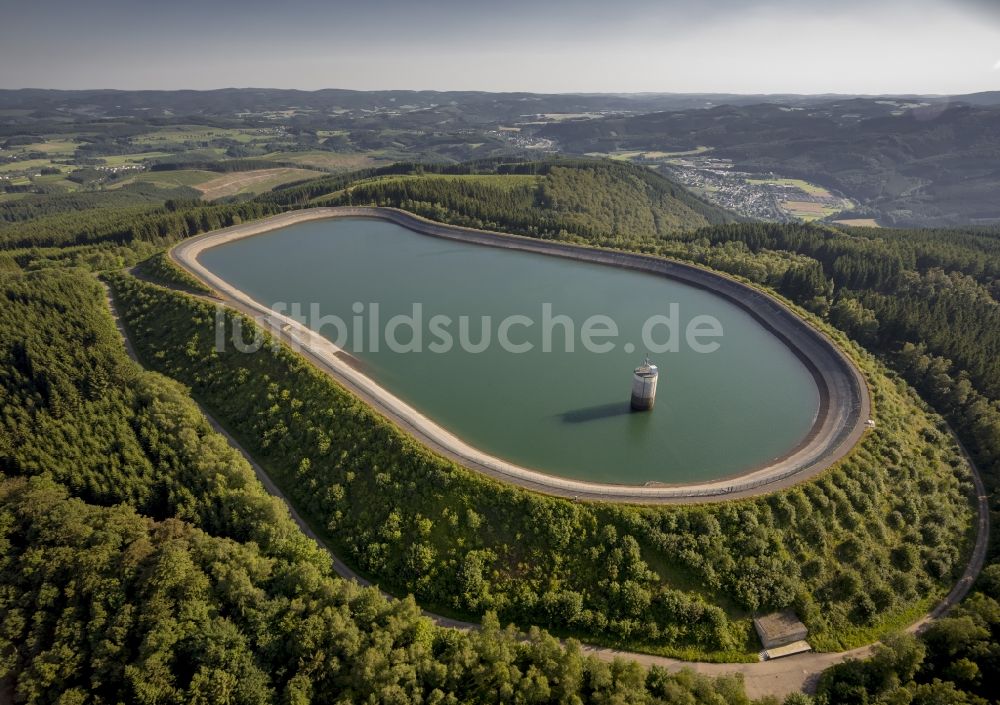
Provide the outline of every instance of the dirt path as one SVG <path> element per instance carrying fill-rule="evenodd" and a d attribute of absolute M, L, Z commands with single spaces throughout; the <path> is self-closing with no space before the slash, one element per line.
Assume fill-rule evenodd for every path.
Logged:
<path fill-rule="evenodd" d="M 205 200 L 212 200 L 241 193 L 255 186 L 259 192 L 284 183 L 321 176 L 326 172 L 321 172 L 304 168 L 279 167 L 245 172 L 234 172 L 211 179 L 195 186 L 197 190 L 201 191 Z"/>
<path fill-rule="evenodd" d="M 618 658 L 633 660 L 645 666 L 657 665 L 672 671 L 687 669 L 712 677 L 737 673 L 742 675 L 749 697 L 757 698 L 769 695 L 783 697 L 790 693 L 812 690 L 824 669 L 851 659 L 861 659 L 870 656 L 875 644 L 843 652 L 827 653 L 809 652 L 774 660 L 748 663 L 725 663 L 695 662 L 584 644 L 583 652 L 608 662 Z M 977 533 L 974 547 L 962 576 L 947 596 L 931 611 L 904 631 L 918 634 L 934 620 L 943 616 L 966 596 L 985 562 L 989 532 L 989 499 L 978 469 L 964 447 L 959 444 L 971 469 L 976 495 L 977 519 Z M 212 426 L 226 438 L 230 445 L 245 457 L 266 489 L 285 503 L 292 517 L 303 531 L 331 554 L 336 572 L 341 576 L 367 586 L 373 584 L 346 566 L 298 513 L 293 504 L 247 451 L 202 406 L 202 411 Z M 130 356 L 140 364 L 131 341 L 119 316 L 112 294 L 108 288 L 108 302 Z M 477 624 L 449 618 L 423 610 L 440 627 L 463 629 L 479 628 Z M 182 292 L 220 305 L 221 299 Z M 322 369 L 322 360 L 306 354 L 307 358 Z"/>

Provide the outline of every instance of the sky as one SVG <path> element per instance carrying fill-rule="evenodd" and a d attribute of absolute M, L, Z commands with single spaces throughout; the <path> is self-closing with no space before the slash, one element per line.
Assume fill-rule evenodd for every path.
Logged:
<path fill-rule="evenodd" d="M 470 90 L 553 92 L 901 93 L 954 94 L 1000 89 L 1000 0 L 493 0 L 269 0 L 0 0 L 0 88 L 47 88 L 196 89 L 235 87 Z"/>

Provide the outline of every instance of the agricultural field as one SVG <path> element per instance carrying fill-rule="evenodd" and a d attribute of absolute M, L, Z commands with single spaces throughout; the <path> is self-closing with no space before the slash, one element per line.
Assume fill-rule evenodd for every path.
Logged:
<path fill-rule="evenodd" d="M 90 170 L 86 180 L 92 186 L 102 182 L 112 182 L 121 177 L 123 173 L 141 171 L 148 162 L 171 155 L 167 151 L 149 151 L 138 148 L 136 152 L 121 154 L 90 154 L 81 150 L 88 142 L 69 136 L 62 135 L 57 138 L 48 139 L 43 135 L 39 135 L 35 142 L 9 145 L 6 149 L 0 149 L 0 156 L 13 160 L 0 164 L 0 175 L 8 176 L 0 185 L 19 186 L 34 186 L 36 192 L 71 192 L 81 189 L 80 180 L 69 180 L 70 174 L 81 169 Z M 59 173 L 42 173 L 57 169 Z"/>
<path fill-rule="evenodd" d="M 24 160 L 19 160 L 5 164 L 0 164 L 0 173 L 8 173 L 35 170 L 50 166 L 51 162 L 47 159 L 28 159 Z"/>
<path fill-rule="evenodd" d="M 283 184 L 321 176 L 322 172 L 313 170 L 282 167 L 276 168 L 224 173 L 195 169 L 185 169 L 143 172 L 115 184 L 112 188 L 119 188 L 131 183 L 149 183 L 162 188 L 191 187 L 201 191 L 206 201 L 229 196 L 261 193 Z"/>
<path fill-rule="evenodd" d="M 785 200 L 779 202 L 779 206 L 789 215 L 798 220 L 809 222 L 816 220 L 821 220 L 837 214 L 850 207 L 850 203 L 829 201 Z"/>
<path fill-rule="evenodd" d="M 278 161 L 300 165 L 305 168 L 313 168 L 326 171 L 348 171 L 392 163 L 393 160 L 382 156 L 379 152 L 367 153 L 342 153 L 319 150 L 300 152 L 273 152 L 263 155 L 261 159 L 272 159 Z"/>
<path fill-rule="evenodd" d="M 52 155 L 72 155 L 80 144 L 78 142 L 64 139 L 62 140 L 51 140 L 24 145 L 13 151 L 22 153 L 35 152 L 41 152 Z"/>
<path fill-rule="evenodd" d="M 28 139 L 11 140 L 0 153 L 0 174 L 0 189 L 29 186 L 33 193 L 70 192 L 86 189 L 118 189 L 129 184 L 150 184 L 161 188 L 198 187 L 206 200 L 239 195 L 255 195 L 286 183 L 314 177 L 330 171 L 346 171 L 387 163 L 388 159 L 367 154 L 343 154 L 318 150 L 285 152 L 279 151 L 287 140 L 290 148 L 296 146 L 282 126 L 237 128 L 181 124 L 172 126 L 143 128 L 126 135 L 111 137 L 98 133 L 52 134 L 39 132 Z M 260 159 L 261 163 L 230 171 L 207 170 L 203 166 L 238 158 Z M 175 170 L 149 170 L 156 162 L 174 162 L 179 168 Z M 342 134 L 337 130 L 329 130 L 316 137 L 322 139 Z M 78 177 L 70 177 L 71 173 L 86 170 Z M 41 173 L 58 168 L 59 173 Z"/>
<path fill-rule="evenodd" d="M 126 180 L 121 181 L 110 188 L 119 188 L 130 183 L 148 183 L 165 188 L 171 188 L 181 186 L 197 187 L 198 185 L 219 177 L 219 173 L 201 170 L 171 170 L 169 171 L 152 171 L 140 173 Z"/>
<path fill-rule="evenodd" d="M 828 211 L 827 207 L 820 203 L 809 201 L 799 201 L 787 200 L 781 202 L 787 212 L 802 220 L 806 220 L 822 218 Z"/>
<path fill-rule="evenodd" d="M 146 161 L 160 158 L 170 156 L 170 152 L 154 151 L 142 152 L 127 154 L 105 156 L 101 158 L 105 165 L 112 167 L 118 167 L 130 164 L 138 164 Z"/>
<path fill-rule="evenodd" d="M 80 188 L 79 184 L 66 178 L 69 173 L 73 170 L 71 167 L 60 167 L 60 173 L 56 174 L 47 174 L 34 177 L 31 178 L 31 183 L 37 186 L 44 187 L 49 189 L 53 188 L 64 191 L 74 191 Z"/>
<path fill-rule="evenodd" d="M 850 219 L 841 219 L 833 221 L 836 224 L 853 227 L 862 227 L 879 228 L 881 227 L 875 219 L 871 218 L 854 218 Z"/>
<path fill-rule="evenodd" d="M 275 168 L 241 172 L 235 172 L 217 175 L 210 180 L 194 185 L 202 193 L 205 200 L 212 200 L 229 196 L 249 194 L 259 194 L 272 189 L 280 185 L 317 177 L 323 173 L 312 170 L 291 168 Z"/>
<path fill-rule="evenodd" d="M 826 198 L 831 197 L 829 191 L 823 187 L 800 179 L 784 178 L 761 179 L 759 178 L 748 178 L 747 182 L 753 184 L 769 185 L 779 187 L 785 187 L 794 188 L 802 191 L 811 196 L 816 196 Z"/>
<path fill-rule="evenodd" d="M 682 157 L 700 155 L 712 151 L 712 147 L 699 146 L 693 150 L 675 151 L 640 150 L 605 152 L 591 152 L 586 154 L 586 156 L 601 158 L 608 158 L 616 160 L 643 162 L 654 161 Z"/>
<path fill-rule="evenodd" d="M 248 143 L 260 140 L 272 140 L 277 137 L 285 135 L 281 128 L 218 128 L 209 126 L 187 125 L 179 125 L 162 128 L 149 133 L 132 138 L 132 144 L 154 146 L 161 144 L 202 143 L 223 139 L 244 143 Z"/>

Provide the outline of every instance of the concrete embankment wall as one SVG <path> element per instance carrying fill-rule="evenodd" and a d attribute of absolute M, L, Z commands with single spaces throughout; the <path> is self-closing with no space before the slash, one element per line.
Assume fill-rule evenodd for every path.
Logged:
<path fill-rule="evenodd" d="M 339 217 L 372 217 L 390 221 L 422 234 L 458 241 L 561 257 L 636 270 L 664 276 L 712 292 L 737 305 L 788 346 L 811 372 L 820 394 L 820 409 L 809 434 L 800 444 L 781 457 L 729 479 L 680 485 L 628 486 L 575 481 L 517 466 L 475 450 L 336 358 L 326 344 L 309 345 L 319 337 L 304 328 L 294 336 L 294 342 L 304 347 L 309 357 L 407 431 L 431 447 L 477 471 L 539 491 L 582 499 L 658 503 L 722 500 L 768 492 L 814 476 L 848 453 L 863 435 L 871 407 L 868 387 L 858 368 L 825 334 L 811 326 L 774 297 L 729 277 L 696 266 L 655 257 L 438 224 L 400 210 L 383 208 L 345 207 L 297 211 L 192 238 L 175 247 L 171 254 L 176 261 L 244 311 L 256 317 L 267 314 L 267 308 L 210 273 L 196 259 L 201 251 L 230 241 L 311 220 Z"/>

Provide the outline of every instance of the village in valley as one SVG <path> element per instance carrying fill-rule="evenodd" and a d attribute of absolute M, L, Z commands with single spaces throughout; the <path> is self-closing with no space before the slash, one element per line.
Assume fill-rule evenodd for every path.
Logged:
<path fill-rule="evenodd" d="M 833 219 L 840 213 L 852 210 L 856 205 L 853 201 L 822 186 L 799 179 L 786 178 L 776 174 L 757 174 L 736 170 L 732 160 L 714 155 L 709 147 L 701 147 L 685 152 L 633 151 L 590 155 L 628 161 L 647 166 L 682 184 L 690 190 L 714 204 L 728 209 L 746 218 L 783 222 L 808 222 Z"/>

